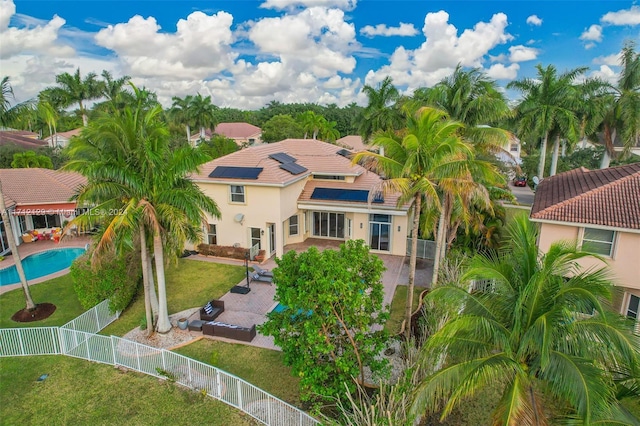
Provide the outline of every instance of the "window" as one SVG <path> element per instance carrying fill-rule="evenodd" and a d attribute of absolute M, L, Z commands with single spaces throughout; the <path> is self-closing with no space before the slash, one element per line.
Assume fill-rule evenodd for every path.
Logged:
<path fill-rule="evenodd" d="M 217 244 L 217 233 L 216 224 L 208 224 L 208 234 L 207 232 L 208 238 L 208 244 L 218 245 Z"/>
<path fill-rule="evenodd" d="M 344 214 L 341 213 L 313 212 L 313 235 L 323 237 L 344 238 Z"/>
<path fill-rule="evenodd" d="M 615 231 L 606 230 L 590 228 L 584 228 L 582 249 L 585 251 L 596 254 L 607 256 L 611 256 L 613 252 L 613 248 L 615 237 Z"/>
<path fill-rule="evenodd" d="M 327 175 L 315 174 L 313 175 L 314 179 L 329 180 L 339 180 L 343 181 L 345 180 L 345 176 L 335 175 Z"/>
<path fill-rule="evenodd" d="M 295 215 L 289 218 L 289 236 L 293 236 L 298 235 L 299 231 L 298 217 L 299 216 Z"/>
<path fill-rule="evenodd" d="M 26 218 L 26 216 L 19 215 L 18 217 L 19 233 L 21 234 L 27 231 Z"/>
<path fill-rule="evenodd" d="M 518 146 L 519 148 L 518 144 L 511 144 L 510 147 L 510 151 L 513 152 L 518 152 Z"/>
<path fill-rule="evenodd" d="M 231 202 L 240 203 L 244 203 L 245 201 L 245 190 L 244 186 L 235 185 L 231 185 L 230 188 L 231 198 Z"/>
<path fill-rule="evenodd" d="M 640 297 L 634 295 L 630 295 L 628 305 L 626 311 L 626 316 L 630 318 L 638 320 L 637 319 L 639 318 L 638 313 L 639 315 L 640 301 Z"/>
<path fill-rule="evenodd" d="M 34 228 L 35 229 L 49 228 L 56 227 L 60 227 L 60 219 L 58 215 L 34 215 L 32 217 Z"/>
<path fill-rule="evenodd" d="M 371 214 L 369 218 L 370 226 L 370 248 L 373 250 L 390 251 L 390 239 L 391 215 Z"/>

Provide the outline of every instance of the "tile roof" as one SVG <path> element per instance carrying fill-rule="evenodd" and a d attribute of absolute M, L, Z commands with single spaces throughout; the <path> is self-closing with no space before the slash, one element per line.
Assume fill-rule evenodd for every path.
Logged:
<path fill-rule="evenodd" d="M 349 135 L 341 138 L 336 141 L 336 144 L 346 147 L 346 148 L 355 152 L 367 150 L 369 147 L 364 144 L 361 136 L 357 135 Z"/>
<path fill-rule="evenodd" d="M 3 192 L 7 206 L 22 205 L 45 203 L 63 203 L 69 200 L 79 186 L 86 183 L 86 178 L 78 173 L 38 168 L 24 168 L 22 169 L 0 169 L 0 179 L 2 183 Z"/>
<path fill-rule="evenodd" d="M 218 124 L 215 128 L 214 133 L 230 138 L 247 138 L 251 136 L 255 136 L 261 132 L 261 128 L 244 122 L 238 122 L 234 123 L 222 123 Z"/>
<path fill-rule="evenodd" d="M 356 176 L 354 183 L 339 181 L 309 180 L 298 200 L 308 202 L 311 194 L 316 187 L 334 188 L 364 189 L 369 190 L 376 186 L 382 179 L 374 173 L 368 171 L 358 164 L 352 164 L 350 159 L 337 154 L 341 147 L 313 139 L 288 139 L 280 142 L 253 146 L 206 163 L 201 168 L 200 172 L 191 177 L 200 182 L 242 182 L 248 185 L 257 184 L 287 185 L 302 178 L 307 178 L 313 174 Z M 218 166 L 253 167 L 259 167 L 264 168 L 256 180 L 245 180 L 229 178 L 210 178 L 209 174 Z M 270 154 L 285 153 L 297 159 L 296 163 L 308 169 L 307 171 L 298 175 L 294 175 L 280 168 L 281 163 L 268 157 Z M 383 205 L 395 207 L 397 196 L 386 196 Z"/>
<path fill-rule="evenodd" d="M 35 149 L 48 146 L 47 142 L 30 137 L 20 134 L 26 132 L 6 131 L 0 131 L 0 145 L 15 145 L 27 149 Z"/>
<path fill-rule="evenodd" d="M 592 171 L 583 168 L 575 169 L 543 180 L 537 188 L 531 214 L 533 220 L 537 219 L 597 225 L 630 229 L 640 229 L 640 162 L 627 165 Z"/>

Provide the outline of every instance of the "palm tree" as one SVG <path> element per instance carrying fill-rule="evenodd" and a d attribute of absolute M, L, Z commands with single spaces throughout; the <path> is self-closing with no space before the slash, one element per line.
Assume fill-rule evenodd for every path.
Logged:
<path fill-rule="evenodd" d="M 625 151 L 628 152 L 632 147 L 637 146 L 640 140 L 640 54 L 635 51 L 635 43 L 631 41 L 626 43 L 622 50 L 620 57 L 622 69 L 619 77 L 617 86 L 612 88 L 612 96 L 610 110 L 603 124 L 603 133 L 605 145 L 605 154 L 600 168 L 605 168 L 609 166 L 610 159 L 614 154 L 613 144 L 617 135 L 620 135 Z"/>
<path fill-rule="evenodd" d="M 101 95 L 107 99 L 111 104 L 113 108 L 122 108 L 124 104 L 123 94 L 127 93 L 123 88 L 131 81 L 131 77 L 126 75 L 115 80 L 109 71 L 104 70 L 101 74 L 102 78 L 103 78 L 101 86 Z"/>
<path fill-rule="evenodd" d="M 304 130 L 304 139 L 307 139 L 308 135 L 311 134 L 313 140 L 316 140 L 321 130 L 326 126 L 327 120 L 321 115 L 309 110 L 299 115 L 297 121 L 300 123 Z"/>
<path fill-rule="evenodd" d="M 358 130 L 364 141 L 368 141 L 373 134 L 378 131 L 388 131 L 400 129 L 403 123 L 403 115 L 399 108 L 395 105 L 400 96 L 397 88 L 393 85 L 392 78 L 388 76 L 375 88 L 365 84 L 362 90 L 366 95 L 368 99 L 368 106 L 360 113 Z"/>
<path fill-rule="evenodd" d="M 15 100 L 13 89 L 10 83 L 10 78 L 5 75 L 0 82 L 0 127 L 8 126 L 15 122 L 20 116 L 23 113 L 29 109 L 31 104 L 29 101 L 13 105 L 11 105 L 11 100 Z"/>
<path fill-rule="evenodd" d="M 211 103 L 211 96 L 204 97 L 199 93 L 191 98 L 188 108 L 190 112 L 189 115 L 196 126 L 200 128 L 200 139 L 204 140 L 206 136 L 205 131 L 206 127 L 215 127 L 216 115 L 216 111 L 217 107 Z"/>
<path fill-rule="evenodd" d="M 555 67 L 550 65 L 545 68 L 537 64 L 537 79 L 526 78 L 522 80 L 509 82 L 507 88 L 519 90 L 524 96 L 515 109 L 520 134 L 534 138 L 542 138 L 538 176 L 541 180 L 544 176 L 546 151 L 549 136 L 555 136 L 553 162 L 551 175 L 555 174 L 561 135 L 573 139 L 577 139 L 579 123 L 576 113 L 579 107 L 576 87 L 574 83 L 578 77 L 586 72 L 587 67 L 577 68 L 558 75 Z"/>
<path fill-rule="evenodd" d="M 51 158 L 47 156 L 42 154 L 38 154 L 34 151 L 25 151 L 21 152 L 14 153 L 13 159 L 11 163 L 11 168 L 42 168 L 53 169 L 53 164 Z"/>
<path fill-rule="evenodd" d="M 188 94 L 184 99 L 177 97 L 172 98 L 173 103 L 171 109 L 169 110 L 169 114 L 172 120 L 174 120 L 176 123 L 184 125 L 185 127 L 187 138 L 187 143 L 191 145 L 191 130 L 190 126 L 192 121 L 190 106 L 194 97 Z"/>
<path fill-rule="evenodd" d="M 484 388 L 498 390 L 502 396 L 493 412 L 493 425 L 550 425 L 551 416 L 562 417 L 565 421 L 583 424 L 594 424 L 616 419 L 616 424 L 628 424 L 617 404 L 614 381 L 627 378 L 630 371 L 636 371 L 640 361 L 637 340 L 618 315 L 607 311 L 613 288 L 607 270 L 582 270 L 575 261 L 590 255 L 575 248 L 575 243 L 555 242 L 546 254 L 541 254 L 536 246 L 537 228 L 522 214 L 509 226 L 509 238 L 504 248 L 495 255 L 476 255 L 458 285 L 452 284 L 435 288 L 428 296 L 430 301 L 450 302 L 457 307 L 446 323 L 429 337 L 423 349 L 422 362 L 424 366 L 436 366 L 416 389 L 412 410 L 414 414 L 442 410 L 442 418 L 446 418 L 454 408 Z M 486 283 L 484 289 L 466 288 L 473 279 Z M 561 407 L 562 412 L 552 412 L 552 407 Z"/>
<path fill-rule="evenodd" d="M 162 109 L 159 105 L 147 111 L 142 102 L 133 108 L 128 106 L 120 113 L 104 116 L 93 122 L 71 147 L 72 160 L 65 168 L 82 172 L 90 182 L 78 193 L 78 201 L 96 205 L 88 213 L 75 219 L 75 223 L 83 225 L 94 215 L 106 222 L 105 230 L 97 247 L 98 252 L 114 245 L 130 246 L 137 237 L 141 247 L 141 259 L 150 261 L 147 251 L 147 238 L 149 231 L 152 236 L 158 291 L 158 312 L 157 331 L 166 333 L 171 327 L 168 317 L 164 268 L 166 249 L 175 254 L 183 249 L 186 240 L 199 241 L 202 237 L 202 224 L 207 213 L 215 217 L 220 215 L 215 202 L 203 194 L 195 184 L 185 177 L 209 158 L 200 151 L 187 147 L 173 151 L 169 149 L 167 125 L 161 120 Z M 152 301 L 152 280 L 148 263 L 142 265 L 148 325 L 153 323 L 149 320 Z M 134 87 L 137 96 L 140 92 Z"/>
<path fill-rule="evenodd" d="M 25 309 L 29 311 L 36 309 L 36 305 L 33 300 L 20 257 L 17 247 L 9 215 L 5 204 L 1 180 L 0 183 L 0 211 L 8 242 L 14 261 L 21 285 L 25 298 L 26 305 Z"/>
<path fill-rule="evenodd" d="M 417 248 L 419 233 L 420 213 L 424 207 L 441 210 L 439 195 L 440 187 L 451 188 L 456 185 L 455 181 L 466 182 L 462 185 L 468 185 L 470 177 L 467 159 L 473 156 L 473 150 L 471 146 L 463 142 L 458 131 L 463 127 L 461 123 L 449 120 L 445 112 L 437 109 L 426 107 L 414 113 L 407 111 L 406 123 L 407 127 L 402 136 L 393 132 L 377 133 L 371 144 L 384 149 L 385 155 L 365 151 L 357 153 L 353 159 L 354 164 L 364 159 L 373 161 L 375 169 L 388 178 L 382 181 L 379 190 L 383 193 L 399 193 L 398 206 L 410 204 L 413 212 L 413 220 L 411 234 L 411 251 L 407 303 L 405 309 L 405 320 L 410 324 L 415 276 Z M 440 225 L 439 232 L 444 232 L 444 226 Z M 410 327 L 405 329 L 409 336 Z"/>
<path fill-rule="evenodd" d="M 83 120 L 83 124 L 86 128 L 88 121 L 85 106 L 85 102 L 91 100 L 96 99 L 101 97 L 103 91 L 101 82 L 97 80 L 96 73 L 89 73 L 82 79 L 79 67 L 74 74 L 64 73 L 56 76 L 56 82 L 59 87 L 52 87 L 49 91 L 52 96 L 59 101 L 62 108 L 77 103 Z"/>

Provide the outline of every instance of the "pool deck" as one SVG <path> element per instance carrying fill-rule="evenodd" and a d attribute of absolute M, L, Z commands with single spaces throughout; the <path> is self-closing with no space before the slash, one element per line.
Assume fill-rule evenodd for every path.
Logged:
<path fill-rule="evenodd" d="M 18 250 L 21 259 L 33 254 L 50 250 L 64 248 L 84 248 L 86 244 L 91 242 L 91 237 L 87 236 L 81 236 L 79 237 L 70 237 L 62 239 L 58 244 L 51 240 L 38 241 L 30 243 L 24 243 L 19 246 Z M 69 273 L 69 267 L 58 272 L 35 279 L 29 280 L 28 283 L 31 286 Z M 14 265 L 13 255 L 7 255 L 4 260 L 0 263 L 0 269 L 4 269 Z M 15 284 L 0 286 L 0 294 L 22 287 L 20 283 Z"/>

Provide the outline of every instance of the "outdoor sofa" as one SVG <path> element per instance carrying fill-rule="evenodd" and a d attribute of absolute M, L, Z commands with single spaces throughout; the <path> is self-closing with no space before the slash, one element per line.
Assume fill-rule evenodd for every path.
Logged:
<path fill-rule="evenodd" d="M 218 300 L 212 300 L 200 309 L 200 319 L 203 321 L 214 321 L 224 310 L 224 301 Z"/>
<path fill-rule="evenodd" d="M 222 322 L 210 321 L 202 324 L 202 331 L 203 335 L 222 337 L 240 341 L 251 342 L 256 335 L 256 328 L 255 324 L 250 327 L 245 327 L 224 323 Z"/>

